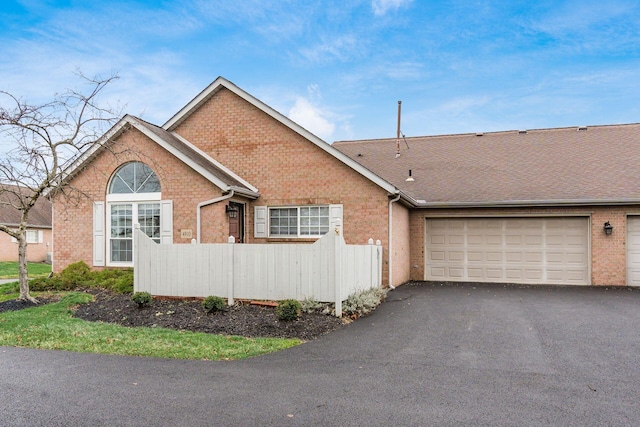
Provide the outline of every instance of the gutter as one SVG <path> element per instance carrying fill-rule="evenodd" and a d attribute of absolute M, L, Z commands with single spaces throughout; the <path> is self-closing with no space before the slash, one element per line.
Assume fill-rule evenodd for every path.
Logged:
<path fill-rule="evenodd" d="M 427 202 L 413 199 L 412 207 L 417 208 L 445 209 L 448 208 L 485 208 L 508 207 L 554 207 L 577 206 L 614 206 L 635 205 L 640 204 L 640 199 L 612 199 L 608 200 L 600 199 L 577 199 L 555 200 L 517 200 L 474 202 Z"/>
<path fill-rule="evenodd" d="M 388 222 L 388 248 L 389 246 L 388 253 L 389 251 L 388 260 L 388 273 L 389 277 L 388 284 L 391 290 L 395 289 L 392 283 L 392 274 L 393 268 L 392 270 L 393 265 L 392 256 L 392 237 L 393 239 L 392 227 L 393 223 L 392 218 L 393 218 L 392 211 L 392 204 L 400 200 L 401 194 L 397 192 L 397 196 L 389 201 Z"/>
<path fill-rule="evenodd" d="M 197 205 L 197 227 L 196 225 L 197 231 L 197 238 L 196 240 L 199 244 L 201 240 L 201 208 L 210 205 L 229 199 L 234 196 L 235 192 L 234 190 L 230 190 L 228 194 L 220 197 L 205 201 L 201 202 Z"/>

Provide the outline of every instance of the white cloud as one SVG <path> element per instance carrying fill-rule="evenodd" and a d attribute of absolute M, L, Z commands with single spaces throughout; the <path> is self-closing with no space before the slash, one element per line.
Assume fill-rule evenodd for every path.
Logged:
<path fill-rule="evenodd" d="M 327 116 L 331 115 L 330 113 L 323 111 L 306 98 L 302 97 L 298 97 L 289 111 L 288 117 L 292 120 L 319 137 L 327 141 L 331 139 L 336 126 Z"/>
<path fill-rule="evenodd" d="M 384 15 L 390 10 L 398 10 L 402 6 L 410 4 L 413 0 L 372 0 L 372 7 L 375 15 L 380 16 Z"/>
<path fill-rule="evenodd" d="M 311 47 L 306 47 L 299 50 L 303 58 L 312 63 L 322 63 L 336 59 L 342 61 L 346 61 L 355 56 L 358 56 L 361 49 L 360 44 L 357 38 L 351 35 L 344 35 L 339 37 L 328 39 L 324 39 L 321 43 Z"/>

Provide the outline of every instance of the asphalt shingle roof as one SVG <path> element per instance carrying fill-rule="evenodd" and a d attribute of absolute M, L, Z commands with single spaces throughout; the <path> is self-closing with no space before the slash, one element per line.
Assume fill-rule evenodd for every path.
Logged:
<path fill-rule="evenodd" d="M 16 226 L 20 224 L 21 212 L 13 206 L 18 204 L 18 198 L 15 193 L 18 188 L 14 186 L 4 186 L 4 188 L 0 187 L 0 223 L 9 226 Z M 52 224 L 52 204 L 46 197 L 40 197 L 29 213 L 29 219 L 28 224 L 30 227 L 43 228 L 51 228 Z M 7 187 L 7 191 L 3 190 Z"/>
<path fill-rule="evenodd" d="M 333 146 L 397 187 L 420 204 L 445 205 L 465 204 L 474 205 L 509 204 L 546 204 L 552 202 L 571 204 L 640 202 L 640 124 L 599 126 L 562 128 L 487 133 L 415 137 L 400 139 L 400 157 L 396 158 L 396 138 L 335 142 Z M 410 169 L 414 182 L 406 182 Z"/>

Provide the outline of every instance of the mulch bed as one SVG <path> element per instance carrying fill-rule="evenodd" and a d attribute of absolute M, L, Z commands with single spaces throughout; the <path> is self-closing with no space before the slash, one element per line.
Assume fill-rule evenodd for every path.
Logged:
<path fill-rule="evenodd" d="M 20 310 L 45 304 L 55 302 L 61 299 L 58 297 L 50 297 L 48 298 L 37 298 L 37 303 L 29 301 L 16 300 L 16 299 L 0 302 L 0 313 L 9 311 L 13 311 Z"/>
<path fill-rule="evenodd" d="M 225 312 L 209 314 L 203 311 L 200 300 L 180 300 L 154 299 L 141 309 L 131 299 L 131 294 L 118 294 L 106 290 L 92 291 L 95 301 L 80 305 L 73 316 L 89 321 L 99 321 L 113 323 L 131 327 L 158 327 L 225 335 L 234 335 L 248 337 L 298 338 L 304 340 L 311 340 L 344 326 L 344 322 L 336 317 L 319 313 L 302 313 L 299 319 L 294 321 L 281 321 L 277 318 L 275 308 L 244 304 L 238 304 L 228 308 Z"/>

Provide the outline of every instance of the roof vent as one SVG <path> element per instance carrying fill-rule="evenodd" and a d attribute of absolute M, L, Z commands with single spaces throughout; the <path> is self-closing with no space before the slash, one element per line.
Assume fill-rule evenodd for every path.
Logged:
<path fill-rule="evenodd" d="M 529 132 L 526 130 L 520 130 L 519 129 L 518 134 L 526 134 Z"/>
<path fill-rule="evenodd" d="M 579 131 L 587 131 L 588 129 L 588 127 L 586 126 L 580 126 L 576 129 Z"/>
<path fill-rule="evenodd" d="M 477 132 L 479 133 L 476 133 L 476 136 L 480 137 L 484 135 L 485 134 L 481 132 Z"/>

